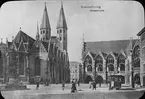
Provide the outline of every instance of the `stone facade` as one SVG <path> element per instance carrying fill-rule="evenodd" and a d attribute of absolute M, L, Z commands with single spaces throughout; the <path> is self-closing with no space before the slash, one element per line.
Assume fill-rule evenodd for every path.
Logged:
<path fill-rule="evenodd" d="M 69 66 L 69 61 L 67 49 L 67 29 L 66 20 L 64 24 L 65 17 L 64 16 L 63 5 L 61 4 L 60 14 L 59 16 L 57 30 L 63 29 L 65 30 L 64 32 L 66 33 L 60 32 L 56 34 L 61 34 L 61 36 L 65 37 L 65 40 L 59 40 L 60 36 L 51 36 L 51 31 L 47 10 L 46 3 L 45 6 L 41 25 L 39 30 L 38 24 L 37 23 L 37 28 L 36 39 L 34 39 L 25 33 L 20 29 L 20 30 L 15 37 L 11 42 L 7 40 L 6 39 L 6 44 L 1 43 L 0 48 L 0 52 L 3 53 L 2 56 L 3 61 L 3 66 L 0 67 L 4 69 L 2 72 L 5 74 L 1 75 L 6 78 L 4 79 L 8 82 L 9 78 L 14 77 L 19 78 L 19 81 L 30 81 L 28 82 L 33 83 L 37 80 L 39 80 L 44 83 L 47 79 L 50 83 L 61 83 L 62 81 L 69 82 L 70 78 L 69 73 L 70 75 Z M 60 47 L 60 46 L 64 46 L 65 47 Z M 40 29 L 40 34 L 39 32 Z"/>
<path fill-rule="evenodd" d="M 141 86 L 145 86 L 145 26 L 137 35 L 139 36 L 140 40 L 140 60 L 141 58 L 140 67 L 140 74 Z"/>
<path fill-rule="evenodd" d="M 77 80 L 81 81 L 81 66 L 79 62 L 71 61 L 69 66 L 70 70 L 70 82 L 74 81 L 75 80 L 76 80 L 79 81 Z"/>
<path fill-rule="evenodd" d="M 102 81 L 104 82 L 108 81 L 110 75 L 114 75 L 118 74 L 123 76 L 122 81 L 122 83 L 127 85 L 131 85 L 131 81 L 132 75 L 131 76 L 132 70 L 132 65 L 134 68 L 134 80 L 136 80 L 140 79 L 140 54 L 138 49 L 140 48 L 139 45 L 139 39 L 132 39 L 132 38 L 129 40 L 122 40 L 110 41 L 92 42 L 84 42 L 84 48 L 82 57 L 83 61 L 82 60 L 83 66 L 83 79 L 85 83 L 87 83 L 91 80 L 94 80 L 98 78 L 96 77 L 99 77 L 104 80 Z"/>

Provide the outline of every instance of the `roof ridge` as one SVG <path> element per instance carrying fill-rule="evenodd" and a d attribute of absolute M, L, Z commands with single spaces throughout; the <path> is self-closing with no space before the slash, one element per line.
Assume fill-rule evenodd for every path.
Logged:
<path fill-rule="evenodd" d="M 113 40 L 101 41 L 89 41 L 86 43 L 90 43 L 101 42 L 109 42 L 122 41 L 129 41 L 129 39 L 125 39 L 123 40 Z M 136 40 L 138 39 L 134 39 L 132 40 Z"/>

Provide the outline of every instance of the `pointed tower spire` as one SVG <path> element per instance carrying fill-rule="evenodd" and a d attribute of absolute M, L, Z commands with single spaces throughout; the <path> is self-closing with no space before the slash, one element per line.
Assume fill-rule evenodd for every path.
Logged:
<path fill-rule="evenodd" d="M 36 40 L 39 40 L 39 32 L 38 21 L 37 23 L 37 29 Z"/>
<path fill-rule="evenodd" d="M 47 10 L 46 6 L 46 2 L 45 1 L 45 6 L 43 14 L 42 22 L 40 28 L 47 29 L 45 28 L 50 29 L 51 29 L 49 19 Z"/>
<path fill-rule="evenodd" d="M 42 21 L 40 28 L 40 40 L 47 42 L 48 42 L 51 36 L 51 29 L 48 16 L 46 5 L 46 1 L 45 4 L 45 6 L 43 14 Z"/>
<path fill-rule="evenodd" d="M 61 7 L 59 17 L 57 24 L 57 28 L 56 26 L 57 30 L 59 28 L 63 28 L 67 29 L 67 26 L 64 12 L 63 8 L 63 4 L 61 0 Z"/>
<path fill-rule="evenodd" d="M 56 26 L 57 31 L 57 35 L 59 42 L 59 48 L 63 51 L 64 49 L 67 53 L 67 26 L 65 18 L 64 10 L 63 9 L 63 5 L 61 1 L 61 7 L 58 19 L 57 24 L 57 28 Z"/>

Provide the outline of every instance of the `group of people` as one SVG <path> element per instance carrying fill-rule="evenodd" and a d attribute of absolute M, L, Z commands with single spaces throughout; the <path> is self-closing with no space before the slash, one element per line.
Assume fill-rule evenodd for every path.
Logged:
<path fill-rule="evenodd" d="M 77 83 L 79 87 L 80 86 L 80 82 L 76 80 L 73 80 L 72 83 L 71 89 L 71 93 L 77 92 L 77 89 L 76 85 Z M 63 80 L 62 85 L 62 90 L 64 90 L 65 86 L 65 82 Z"/>
<path fill-rule="evenodd" d="M 80 84 L 79 79 L 78 81 L 76 80 L 74 81 L 72 81 L 71 93 L 77 92 L 77 88 L 76 85 L 77 83 L 79 88 Z"/>
<path fill-rule="evenodd" d="M 89 84 L 89 88 L 92 88 L 92 90 L 96 90 L 96 86 L 98 83 L 100 88 L 101 86 L 101 82 L 98 82 L 94 80 L 92 81 L 90 81 Z"/>
<path fill-rule="evenodd" d="M 77 88 L 76 85 L 77 83 L 79 87 L 80 86 L 80 82 L 76 80 L 74 81 L 72 81 L 71 92 L 72 93 L 77 92 Z M 40 81 L 38 81 L 40 80 L 36 81 L 36 89 L 39 89 Z M 66 89 L 65 88 L 65 81 L 62 81 L 62 90 Z"/>
<path fill-rule="evenodd" d="M 89 88 L 92 88 L 93 91 L 95 89 L 96 91 L 96 82 L 94 81 L 90 81 L 89 84 Z"/>

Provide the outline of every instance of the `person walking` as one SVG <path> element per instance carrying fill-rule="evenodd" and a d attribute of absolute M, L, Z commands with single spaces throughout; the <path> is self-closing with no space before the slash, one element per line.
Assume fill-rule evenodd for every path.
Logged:
<path fill-rule="evenodd" d="M 62 90 L 64 90 L 65 86 L 65 82 L 63 80 L 62 85 Z"/>
<path fill-rule="evenodd" d="M 77 92 L 76 91 L 76 84 L 73 80 L 72 82 L 71 93 Z"/>
<path fill-rule="evenodd" d="M 78 85 L 79 88 L 80 84 L 79 80 L 78 79 L 78 83 L 77 81 Z"/>
<path fill-rule="evenodd" d="M 92 82 L 92 81 L 89 81 L 89 87 L 91 90 Z"/>
<path fill-rule="evenodd" d="M 36 84 L 36 89 L 40 88 L 39 87 L 39 81 L 37 81 Z"/>
<path fill-rule="evenodd" d="M 93 91 L 95 89 L 96 91 L 96 83 L 97 82 L 93 81 Z"/>

